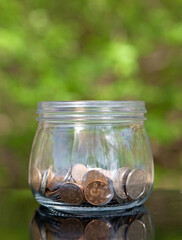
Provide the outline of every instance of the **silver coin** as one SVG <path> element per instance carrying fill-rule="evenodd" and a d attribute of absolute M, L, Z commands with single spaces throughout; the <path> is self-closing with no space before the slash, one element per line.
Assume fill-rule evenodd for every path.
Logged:
<path fill-rule="evenodd" d="M 131 224 L 128 228 L 126 234 L 126 240 L 146 240 L 146 233 L 147 231 L 145 225 L 140 220 L 136 220 L 131 223 Z"/>
<path fill-rule="evenodd" d="M 114 195 L 114 191 L 112 181 L 110 178 L 107 178 L 107 183 L 109 186 L 110 190 L 110 194 L 108 196 L 108 200 L 107 198 L 106 202 L 105 202 L 101 205 L 106 205 L 107 204 L 113 199 Z"/>
<path fill-rule="evenodd" d="M 40 188 L 40 192 L 43 196 L 45 194 L 47 181 L 47 176 L 48 170 L 46 170 L 43 172 L 42 179 Z"/>
<path fill-rule="evenodd" d="M 65 168 L 60 170 L 54 175 L 54 176 L 50 182 L 48 186 L 47 186 L 50 191 L 56 191 L 64 182 L 69 180 L 71 177 L 71 169 Z"/>
<path fill-rule="evenodd" d="M 40 192 L 43 196 L 44 195 L 47 187 L 47 185 L 49 185 L 50 180 L 51 182 L 52 176 L 52 171 L 53 167 L 52 165 L 48 168 L 50 169 L 45 170 L 42 175 L 42 179 L 40 188 Z"/>
<path fill-rule="evenodd" d="M 120 204 L 124 204 L 126 202 L 115 193 L 114 196 L 115 200 Z"/>
<path fill-rule="evenodd" d="M 126 232 L 128 225 L 129 224 L 125 224 L 121 225 L 118 229 L 116 233 L 116 240 L 125 240 L 126 238 Z"/>
<path fill-rule="evenodd" d="M 125 190 L 125 185 L 127 177 L 131 170 L 127 167 L 123 167 L 117 170 L 119 171 L 116 172 L 114 176 L 113 183 L 114 189 L 117 195 L 118 195 L 118 199 L 127 199 L 127 196 Z"/>
<path fill-rule="evenodd" d="M 129 197 L 133 200 L 136 200 L 144 193 L 146 184 L 146 176 L 145 172 L 141 169 L 133 169 L 128 175 L 126 181 L 126 192 Z"/>
<path fill-rule="evenodd" d="M 54 200 L 59 200 L 60 199 L 59 188 L 57 190 L 53 191 L 48 190 L 45 192 L 45 196 Z"/>

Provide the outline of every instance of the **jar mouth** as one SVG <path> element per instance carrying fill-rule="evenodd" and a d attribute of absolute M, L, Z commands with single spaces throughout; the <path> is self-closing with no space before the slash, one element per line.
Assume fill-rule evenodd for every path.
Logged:
<path fill-rule="evenodd" d="M 145 120 L 144 113 L 146 113 L 145 102 L 143 101 L 46 101 L 44 102 L 39 102 L 38 105 L 37 112 L 39 116 L 38 120 L 59 120 L 88 121 L 101 120 L 101 121 L 125 119 L 136 119 Z"/>

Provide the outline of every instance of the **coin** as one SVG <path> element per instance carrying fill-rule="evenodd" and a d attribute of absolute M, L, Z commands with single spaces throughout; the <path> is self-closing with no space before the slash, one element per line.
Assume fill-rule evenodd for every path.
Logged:
<path fill-rule="evenodd" d="M 118 229 L 116 233 L 116 239 L 119 240 L 125 240 L 126 238 L 126 230 L 128 226 L 127 224 L 122 224 L 124 225 L 121 225 Z"/>
<path fill-rule="evenodd" d="M 146 180 L 146 176 L 145 172 L 141 169 L 133 169 L 128 175 L 126 181 L 126 192 L 129 197 L 133 200 L 135 200 L 137 199 L 143 194 L 145 190 Z"/>
<path fill-rule="evenodd" d="M 40 225 L 41 238 L 39 239 L 44 240 L 48 239 L 46 237 L 46 229 L 44 225 Z"/>
<path fill-rule="evenodd" d="M 59 170 L 54 176 L 50 182 L 47 187 L 48 188 L 52 191 L 54 191 L 59 188 L 62 183 L 66 181 L 67 181 L 70 176 L 70 170 L 66 168 Z"/>
<path fill-rule="evenodd" d="M 40 188 L 42 178 L 41 173 L 39 169 L 35 167 L 35 168 L 32 169 L 32 186 L 34 189 L 34 190 L 38 192 Z"/>
<path fill-rule="evenodd" d="M 84 198 L 83 190 L 82 187 L 75 183 L 71 182 L 68 182 L 64 183 L 60 186 L 59 191 L 61 197 L 61 201 L 65 202 L 66 203 L 75 205 L 80 204 L 83 202 Z"/>
<path fill-rule="evenodd" d="M 127 196 L 125 192 L 125 187 L 126 179 L 130 171 L 130 169 L 126 167 L 121 167 L 123 168 L 119 168 L 115 175 L 114 174 L 113 184 L 115 191 L 118 196 L 118 199 L 127 199 Z"/>
<path fill-rule="evenodd" d="M 126 202 L 115 193 L 115 195 L 114 196 L 116 201 L 120 204 L 124 204 Z"/>
<path fill-rule="evenodd" d="M 147 234 L 147 239 L 155 239 L 154 238 L 154 237 L 152 238 L 152 237 L 154 234 L 153 230 L 153 226 L 151 217 L 149 213 L 142 213 L 144 214 L 140 215 L 138 219 L 144 224 L 147 230 L 146 236 Z"/>
<path fill-rule="evenodd" d="M 146 240 L 146 231 L 147 231 L 145 226 L 140 220 L 136 220 L 132 222 L 128 228 L 126 234 L 126 240 L 136 240 L 134 239 L 138 240 L 138 239 L 142 240 Z"/>
<path fill-rule="evenodd" d="M 112 182 L 110 178 L 107 178 L 107 182 L 109 186 L 110 190 L 110 193 L 106 202 L 105 202 L 101 205 L 109 204 L 107 203 L 111 202 L 112 198 L 113 200 L 114 194 L 114 190 Z"/>
<path fill-rule="evenodd" d="M 53 165 L 50 165 L 50 167 L 48 168 L 48 171 L 47 171 L 47 182 L 46 182 L 46 185 L 48 185 L 51 181 L 53 176 Z M 47 186 L 46 187 L 47 187 Z"/>
<path fill-rule="evenodd" d="M 85 229 L 85 239 L 88 240 L 97 240 L 95 239 L 109 240 L 113 239 L 114 235 L 114 231 L 112 225 L 108 222 L 100 220 L 96 219 L 98 220 L 93 220 L 87 224 L 87 225 Z"/>
<path fill-rule="evenodd" d="M 89 182 L 86 186 L 84 194 L 87 201 L 93 205 L 102 205 L 106 203 L 107 203 L 108 199 L 110 199 L 111 194 L 110 185 L 107 183 L 102 182 L 104 181 L 99 180 L 95 180 L 90 182 Z"/>
<path fill-rule="evenodd" d="M 88 182 L 90 182 L 94 180 L 99 180 L 105 183 L 106 185 L 107 183 L 107 179 L 104 175 L 104 174 L 97 170 L 90 170 L 88 171 L 83 175 L 82 180 L 82 186 L 85 188 Z"/>
<path fill-rule="evenodd" d="M 34 218 L 36 217 L 34 216 L 33 220 L 32 220 L 30 225 L 31 233 L 31 239 L 36 240 L 41 240 L 42 239 L 41 236 L 41 232 L 38 224 Z"/>
<path fill-rule="evenodd" d="M 102 173 L 108 178 L 113 181 L 113 175 L 110 171 L 103 169 L 98 170 Z"/>
<path fill-rule="evenodd" d="M 87 173 L 87 169 L 85 165 L 81 164 L 76 164 L 72 167 L 71 171 L 71 175 L 75 182 L 79 184 L 81 184 L 83 175 L 85 174 L 86 171 Z"/>
<path fill-rule="evenodd" d="M 59 200 L 60 199 L 59 190 L 60 189 L 54 190 L 56 191 L 51 191 L 48 189 L 47 191 L 46 189 L 45 195 L 46 197 L 51 198 L 54 200 Z"/>
<path fill-rule="evenodd" d="M 67 219 L 63 221 L 60 227 L 59 234 L 59 239 L 76 240 L 80 240 L 84 233 L 84 228 L 83 224 L 80 219 L 74 218 L 67 218 Z"/>
<path fill-rule="evenodd" d="M 43 196 L 46 190 L 47 175 L 48 170 L 46 170 L 43 172 L 42 179 L 40 188 L 40 192 Z"/>
<path fill-rule="evenodd" d="M 50 180 L 51 182 L 52 174 L 52 170 L 53 166 L 52 165 L 48 168 L 50 169 L 48 169 L 43 172 L 41 184 L 40 188 L 40 192 L 43 196 L 44 195 L 46 190 L 47 184 L 49 184 Z"/>

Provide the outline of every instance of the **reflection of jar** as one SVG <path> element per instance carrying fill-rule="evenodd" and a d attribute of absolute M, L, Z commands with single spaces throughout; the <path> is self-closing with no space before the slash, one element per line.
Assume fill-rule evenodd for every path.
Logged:
<path fill-rule="evenodd" d="M 29 183 L 33 193 L 38 202 L 44 206 L 67 212 L 86 214 L 88 213 L 93 214 L 97 212 L 120 211 L 140 205 L 147 199 L 151 192 L 154 178 L 153 161 L 148 138 L 143 123 L 145 119 L 144 114 L 146 111 L 144 102 L 100 101 L 83 101 L 78 102 L 40 102 L 38 106 L 39 124 L 32 147 L 29 170 Z"/>
<path fill-rule="evenodd" d="M 59 214 L 59 216 L 54 216 L 53 213 L 43 207 L 39 207 L 38 209 L 32 218 L 30 226 L 31 240 L 41 239 L 48 240 L 55 240 L 53 239 L 62 240 L 91 240 L 95 239 L 110 240 L 136 240 L 142 239 L 149 240 L 154 240 L 154 225 L 150 214 L 145 207 L 141 207 L 137 208 L 137 211 L 129 211 L 125 212 L 120 216 L 115 216 L 103 218 L 104 217 L 90 218 L 84 218 L 74 217 L 67 214 Z"/>

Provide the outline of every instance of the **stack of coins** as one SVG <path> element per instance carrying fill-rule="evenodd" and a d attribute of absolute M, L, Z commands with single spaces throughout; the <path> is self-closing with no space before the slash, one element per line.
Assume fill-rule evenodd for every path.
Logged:
<path fill-rule="evenodd" d="M 37 212 L 36 213 L 31 221 L 30 227 L 31 229 L 32 240 L 39 239 L 50 240 L 57 239 L 61 240 L 65 239 L 69 240 L 92 240 L 96 239 L 109 240 L 137 240 L 141 239 L 142 240 L 153 239 L 153 227 L 150 215 L 146 212 L 133 215 L 124 216 L 120 217 L 112 217 L 104 219 L 102 218 L 91 219 L 87 218 L 63 217 L 53 217 L 45 215 L 44 217 Z"/>
<path fill-rule="evenodd" d="M 135 169 L 131 170 L 127 167 L 123 167 L 119 169 L 113 174 L 107 170 L 103 169 L 89 169 L 84 165 L 79 163 L 74 165 L 69 169 L 62 169 L 55 173 L 54 174 L 52 165 L 46 170 L 42 173 L 36 168 L 33 169 L 32 180 L 32 186 L 34 190 L 42 195 L 55 201 L 61 202 L 67 204 L 75 205 L 79 205 L 85 203 L 90 204 L 96 206 L 102 206 L 111 203 L 124 204 L 130 201 L 134 201 L 139 199 L 143 194 L 145 190 L 146 182 L 146 175 L 144 170 L 140 169 Z"/>

